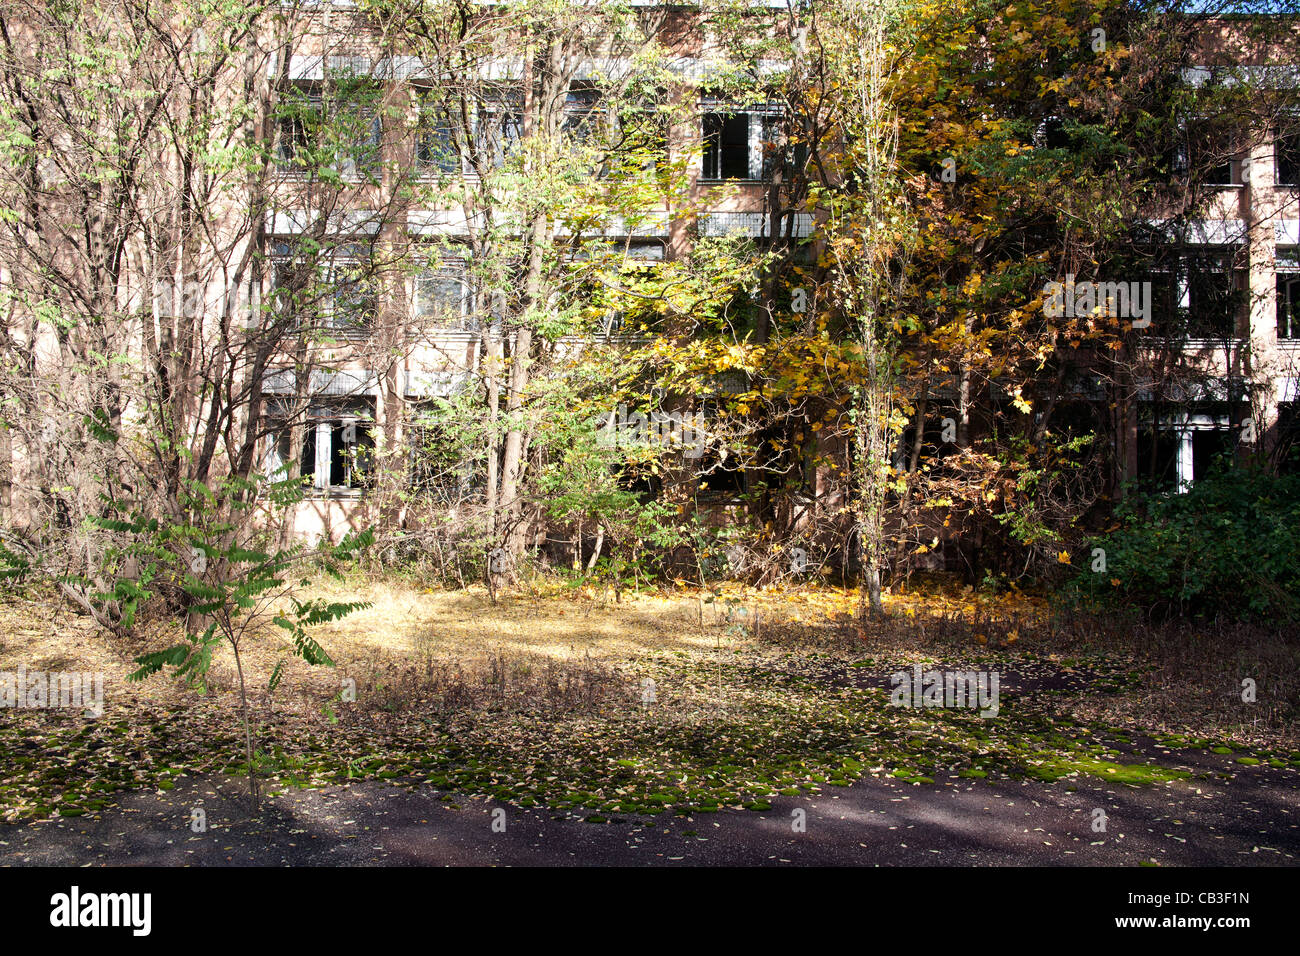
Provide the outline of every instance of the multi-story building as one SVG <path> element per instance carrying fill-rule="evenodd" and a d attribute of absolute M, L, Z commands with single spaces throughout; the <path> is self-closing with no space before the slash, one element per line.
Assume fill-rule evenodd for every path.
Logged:
<path fill-rule="evenodd" d="M 692 7 L 644 3 L 643 45 L 575 41 L 549 64 L 547 86 L 525 72 L 539 51 L 492 39 L 471 64 L 440 61 L 440 37 L 415 35 L 414 49 L 396 42 L 385 26 L 337 1 L 295 9 L 292 36 L 265 45 L 250 83 L 271 90 L 257 136 L 276 150 L 270 193 L 252 206 L 261 219 L 242 241 L 266 262 L 241 278 L 256 324 L 271 315 L 301 331 L 279 337 L 276 351 L 251 366 L 263 419 L 259 449 L 262 472 L 295 466 L 310 487 L 290 521 L 297 535 L 336 535 L 401 505 L 373 494 L 374 458 L 412 444 L 420 409 L 494 383 L 503 416 L 511 399 L 509 343 L 499 321 L 510 284 L 482 273 L 485 234 L 500 247 L 529 232 L 530 222 L 511 221 L 507 202 L 482 187 L 545 119 L 581 147 L 583 128 L 606 109 L 599 90 L 641 71 L 651 76 L 661 122 L 649 142 L 667 172 L 681 166 L 681 189 L 665 188 L 650 205 L 605 212 L 578 243 L 571 225 L 550 224 L 544 238 L 574 261 L 606 252 L 654 266 L 687 255 L 699 237 L 739 234 L 758 241 L 817 239 L 817 210 L 781 207 L 772 179 L 781 136 L 779 97 L 728 93 L 727 39 L 708 35 Z M 1300 394 L 1300 143 L 1288 114 L 1241 126 L 1230 144 L 1217 146 L 1209 175 L 1210 195 L 1176 237 L 1181 252 L 1149 276 L 1156 293 L 1152 325 L 1133 350 L 1130 377 L 1107 388 L 1082 376 L 1070 399 L 1113 405 L 1109 439 L 1119 478 L 1141 476 L 1175 489 L 1198 478 L 1218 453 L 1265 448 L 1281 463 L 1296 432 Z M 1246 65 L 1247 75 L 1281 88 L 1295 81 L 1285 43 L 1257 49 L 1238 43 L 1234 26 L 1206 22 L 1205 66 L 1187 72 L 1188 83 L 1205 83 L 1225 64 Z M 410 463 L 409 479 L 455 503 L 478 479 L 453 451 Z M 715 469 L 707 480 L 713 503 L 726 504 L 746 489 L 744 470 Z M 779 81 L 781 63 L 747 63 L 751 91 Z M 554 170 L 521 166 L 511 188 L 522 195 Z M 1194 167 L 1208 145 L 1191 140 L 1181 161 Z M 509 449 L 498 449 L 487 469 L 508 468 Z M 578 337 L 561 335 L 563 349 L 579 347 Z M 604 336 L 617 334 L 616 318 L 608 316 Z M 653 68 L 637 60 L 654 46 Z"/>

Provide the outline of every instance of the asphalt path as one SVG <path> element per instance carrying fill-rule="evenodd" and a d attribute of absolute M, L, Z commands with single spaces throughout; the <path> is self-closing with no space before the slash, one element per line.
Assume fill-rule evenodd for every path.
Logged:
<path fill-rule="evenodd" d="M 427 785 L 369 781 L 311 791 L 289 790 L 269 796 L 259 817 L 247 813 L 246 783 L 236 778 L 180 778 L 174 790 L 131 793 L 97 815 L 43 822 L 0 825 L 0 865 L 534 866 L 577 865 L 662 866 L 744 865 L 943 866 L 1127 866 L 1294 865 L 1300 856 L 1300 770 L 1233 765 L 1230 758 L 1207 754 L 1196 757 L 1194 778 L 1144 786 L 1114 785 L 1083 776 L 1046 782 L 937 778 L 935 784 L 917 785 L 868 776 L 849 787 L 826 787 L 816 795 L 774 798 L 770 811 L 723 810 L 687 816 L 615 817 L 599 822 L 439 791 Z"/>

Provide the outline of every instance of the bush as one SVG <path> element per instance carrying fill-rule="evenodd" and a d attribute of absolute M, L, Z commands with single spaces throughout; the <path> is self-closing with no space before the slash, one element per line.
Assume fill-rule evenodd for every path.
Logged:
<path fill-rule="evenodd" d="M 1201 616 L 1245 619 L 1300 618 L 1300 476 L 1278 476 L 1253 468 L 1225 468 L 1197 481 L 1183 494 L 1130 494 L 1116 511 L 1117 526 L 1089 546 L 1104 551 L 1105 571 L 1094 570 L 1098 556 L 1095 549 L 1074 580 L 1075 590 L 1099 603 L 1137 605 L 1159 616 Z"/>

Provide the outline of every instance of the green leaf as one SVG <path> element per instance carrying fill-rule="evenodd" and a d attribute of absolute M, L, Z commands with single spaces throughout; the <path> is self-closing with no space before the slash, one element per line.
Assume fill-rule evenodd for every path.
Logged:
<path fill-rule="evenodd" d="M 139 669 L 129 674 L 126 678 L 131 681 L 139 681 L 159 671 L 164 667 L 169 665 L 178 667 L 182 665 L 190 654 L 190 647 L 183 644 L 174 646 L 162 651 L 142 655 L 134 659 L 134 663 L 141 665 Z"/>

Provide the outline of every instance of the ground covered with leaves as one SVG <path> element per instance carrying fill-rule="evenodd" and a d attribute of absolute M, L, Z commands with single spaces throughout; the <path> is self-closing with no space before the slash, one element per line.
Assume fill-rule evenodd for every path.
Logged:
<path fill-rule="evenodd" d="M 860 622 L 852 592 L 724 590 L 623 596 L 619 603 L 583 590 L 520 590 L 493 604 L 485 592 L 433 593 L 389 580 L 352 585 L 373 607 L 320 631 L 337 667 L 315 669 L 292 660 L 275 692 L 267 692 L 267 677 L 284 655 L 271 634 L 246 653 L 257 721 L 258 773 L 276 790 L 376 779 L 501 800 L 598 822 L 619 815 L 705 812 L 733 806 L 766 811 L 776 797 L 847 786 L 868 775 L 921 785 L 986 778 L 1144 785 L 1207 777 L 1230 778 L 1240 768 L 1300 783 L 1295 636 L 1202 625 L 1161 628 L 1063 615 L 1022 594 L 987 598 L 946 585 L 892 597 L 887 622 Z M 231 661 L 219 661 L 206 687 L 197 689 L 163 676 L 128 684 L 132 657 L 175 640 L 175 622 L 155 621 L 135 639 L 109 638 L 47 601 L 14 598 L 3 606 L 0 670 L 103 671 L 106 709 L 99 718 L 55 710 L 0 710 L 0 813 L 8 821 L 97 814 L 131 791 L 171 789 L 181 777 L 245 773 Z M 921 669 L 996 671 L 1000 679 L 999 712 L 989 719 L 970 709 L 891 706 L 891 674 Z M 1241 699 L 1244 678 L 1254 681 L 1255 701 Z"/>

